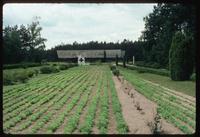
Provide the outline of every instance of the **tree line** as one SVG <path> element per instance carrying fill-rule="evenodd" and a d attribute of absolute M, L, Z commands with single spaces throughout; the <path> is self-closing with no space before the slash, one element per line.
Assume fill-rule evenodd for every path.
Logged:
<path fill-rule="evenodd" d="M 153 7 L 153 12 L 148 15 L 143 19 L 145 23 L 145 27 L 137 41 L 132 41 L 124 39 L 122 42 L 105 42 L 91 41 L 84 43 L 77 43 L 76 41 L 72 44 L 66 44 L 62 43 L 50 49 L 45 50 L 45 43 L 46 39 L 42 37 L 40 33 L 42 30 L 38 20 L 34 20 L 31 24 L 26 26 L 22 25 L 20 27 L 16 26 L 6 26 L 3 30 L 3 37 L 4 41 L 3 45 L 4 55 L 4 64 L 16 63 L 23 62 L 41 62 L 41 60 L 45 59 L 49 61 L 58 61 L 56 50 L 60 49 L 67 50 L 78 49 L 76 50 L 99 49 L 122 49 L 126 51 L 124 60 L 128 61 L 132 61 L 132 56 L 135 56 L 135 60 L 141 62 L 142 65 L 147 66 L 159 66 L 159 68 L 164 68 L 169 69 L 173 66 L 181 62 L 185 63 L 184 67 L 186 67 L 188 71 L 193 71 L 195 64 L 195 58 L 196 24 L 196 9 L 194 5 L 174 4 L 166 3 L 168 4 L 160 3 Z M 177 57 L 180 59 L 174 63 L 173 57 Z M 182 54 L 178 56 L 176 53 Z"/>

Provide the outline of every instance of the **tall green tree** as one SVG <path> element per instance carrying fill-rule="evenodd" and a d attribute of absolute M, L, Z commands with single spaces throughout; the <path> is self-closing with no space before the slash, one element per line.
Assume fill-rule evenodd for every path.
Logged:
<path fill-rule="evenodd" d="M 189 80 L 191 75 L 193 71 L 193 62 L 194 60 L 190 57 L 193 55 L 191 46 L 191 37 L 187 37 L 185 33 L 178 31 L 173 38 L 170 51 L 169 54 L 169 61 L 170 75 L 172 80 Z"/>

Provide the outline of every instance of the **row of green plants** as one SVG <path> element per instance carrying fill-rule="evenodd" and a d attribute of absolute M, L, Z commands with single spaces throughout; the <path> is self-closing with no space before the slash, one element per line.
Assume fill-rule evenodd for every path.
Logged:
<path fill-rule="evenodd" d="M 66 95 L 66 91 L 68 91 L 68 90 L 65 91 L 65 95 L 63 95 L 59 97 L 58 98 L 57 100 L 53 101 L 52 99 L 51 103 L 52 101 L 52 105 L 48 107 L 54 108 L 54 109 L 58 106 L 57 104 L 61 102 L 63 102 L 62 106 L 63 104 L 64 106 L 64 104 L 69 98 L 69 97 L 73 95 L 76 90 L 77 92 L 77 88 L 82 86 L 80 85 L 84 83 L 78 83 L 80 84 L 73 83 L 77 85 L 75 87 L 72 83 L 72 87 L 73 85 L 74 87 L 75 88 L 71 87 L 70 93 L 68 92 L 67 98 L 64 98 L 64 100 L 60 99 Z M 53 117 L 54 113 L 51 113 L 51 117 L 46 121 L 45 122 L 41 123 L 41 120 L 42 121 L 44 120 L 42 119 L 41 118 L 34 122 L 38 123 L 40 123 L 42 124 L 38 124 L 40 125 L 36 124 L 32 129 L 32 133 L 35 133 L 41 128 L 45 125 L 46 125 L 47 122 Z M 80 78 L 81 79 L 85 76 L 81 77 Z M 78 80 L 77 82 L 79 82 L 79 78 Z M 77 95 L 76 97 L 78 98 Z M 55 112 L 57 111 L 52 111 Z"/>
<path fill-rule="evenodd" d="M 65 117 L 69 111 L 75 106 L 80 97 L 81 96 L 79 91 L 83 91 L 88 86 L 84 85 L 88 82 L 85 83 L 85 80 L 88 79 L 88 75 L 89 77 L 88 73 L 86 78 L 85 76 L 87 75 L 83 75 L 79 77 L 78 76 L 77 74 L 77 81 L 74 83 L 72 83 L 69 85 L 70 87 L 69 89 L 67 85 L 66 84 L 67 88 L 67 89 L 65 88 L 64 90 L 68 90 L 68 94 L 65 98 L 65 95 L 60 96 L 60 97 L 64 96 L 64 98 L 60 100 L 54 101 L 52 102 L 51 100 L 52 104 L 52 105 L 48 106 L 51 107 L 51 109 L 56 110 L 52 112 L 54 112 L 58 111 L 57 107 L 58 105 L 60 110 L 69 98 L 70 99 L 73 94 L 75 93 L 78 95 L 75 95 L 74 100 L 73 99 L 70 103 L 74 105 L 68 105 L 66 110 L 65 112 L 67 113 L 63 113 L 65 114 Z M 55 128 L 56 122 L 51 122 L 53 116 L 54 118 L 55 114 L 56 113 L 52 113 L 50 118 L 48 120 L 44 121 L 44 119 L 41 119 L 41 118 L 34 122 L 39 123 L 41 124 L 37 125 L 39 124 L 33 125 L 35 126 L 31 128 L 32 132 L 32 133 L 36 133 L 42 128 L 46 125 L 49 125 L 47 124 L 48 122 L 53 124 L 53 125 L 49 127 Z M 47 129 L 48 133 L 52 133 L 52 131 Z M 57 104 L 62 103 L 62 106 L 61 106 Z M 64 115 L 62 114 L 61 114 L 62 117 Z M 79 94 L 79 95 L 77 94 L 78 92 Z M 56 120 L 58 119 L 53 119 Z M 74 85 L 75 84 L 75 87 Z"/>
<path fill-rule="evenodd" d="M 77 95 L 77 90 L 81 93 L 78 93 L 79 94 L 79 98 L 72 98 L 72 99 L 68 105 L 67 104 L 67 109 L 64 110 L 64 112 L 59 113 L 59 118 L 57 119 L 52 119 L 52 122 L 51 120 L 50 125 L 48 125 L 47 129 L 48 133 L 52 133 L 56 131 L 64 121 L 65 119 L 65 117 L 67 117 L 69 113 L 77 103 L 78 99 L 80 99 L 83 93 L 84 98 L 81 103 L 78 104 L 82 104 L 81 105 L 78 110 L 83 109 L 80 107 L 83 107 L 87 98 L 87 96 L 89 93 L 91 87 L 89 87 L 88 85 L 90 81 L 91 83 L 91 81 L 93 77 L 89 77 L 91 78 L 87 79 L 87 83 L 86 81 L 85 83 L 83 79 L 82 81 L 78 87 L 80 87 L 79 89 L 75 90 L 74 91 Z M 75 116 L 77 117 L 78 116 L 75 110 L 75 115 L 71 115 L 71 116 L 72 117 L 68 118 L 68 122 L 67 122 L 68 124 L 66 125 L 64 130 L 67 132 L 72 132 L 76 127 L 78 121 L 73 117 Z M 83 92 L 88 92 L 86 93 Z M 88 86 L 89 88 L 88 90 Z"/>
<path fill-rule="evenodd" d="M 168 98 L 167 95 L 163 95 L 163 92 L 160 92 L 164 89 L 160 90 L 157 89 L 159 89 L 158 85 L 157 87 L 152 85 L 151 84 L 144 81 L 140 78 L 125 71 L 122 71 L 122 73 L 127 80 L 131 82 L 135 86 L 136 90 L 151 100 L 156 102 L 159 106 L 159 112 L 161 116 L 176 126 L 185 133 L 193 133 L 193 131 L 191 129 L 191 128 L 195 129 L 195 110 L 194 112 L 184 108 L 186 107 L 179 103 L 181 102 L 177 102 L 177 98 L 175 97 L 173 97 L 173 99 L 171 94 Z M 181 121 L 185 124 L 176 124 L 180 121 Z"/>
<path fill-rule="evenodd" d="M 55 110 L 59 110 L 69 98 L 69 97 L 73 95 L 73 94 L 76 90 L 78 86 L 81 86 L 79 85 L 83 83 L 78 84 L 74 82 L 76 81 L 71 80 L 73 81 L 71 81 L 71 86 L 66 86 L 68 87 L 61 90 L 62 92 L 55 97 L 57 98 L 55 98 L 49 102 L 50 106 L 49 104 L 48 108 L 53 108 Z M 19 126 L 19 127 L 23 126 L 21 127 L 26 127 L 26 128 L 31 125 L 32 123 L 32 122 L 37 122 L 35 121 L 40 118 L 42 115 L 48 111 L 48 109 L 45 109 L 47 110 L 41 112 L 41 109 L 39 109 L 38 112 L 32 115 L 29 120 L 26 121 L 26 122 Z M 78 77 L 80 78 L 76 80 L 78 80 L 83 78 L 84 76 L 80 77 Z M 24 130 L 25 128 L 19 128 L 19 130 Z M 33 127 L 33 132 L 36 132 L 37 130 L 36 131 Z M 36 126 L 38 130 L 39 128 L 39 126 Z M 62 106 L 59 104 L 62 103 Z M 71 89 L 70 91 L 68 90 Z M 46 121 L 47 122 L 50 120 Z M 35 120 L 33 121 L 31 120 Z M 32 121 L 31 123 L 30 121 L 31 121 Z M 52 118 L 52 115 L 51 116 Z M 27 126 L 24 126 L 25 125 Z"/>
<path fill-rule="evenodd" d="M 83 94 L 79 103 L 76 107 L 76 110 L 74 110 L 74 113 L 68 118 L 67 123 L 65 126 L 64 131 L 65 134 L 70 134 L 75 130 L 78 125 L 80 117 L 81 114 L 84 108 L 87 103 L 89 96 L 91 92 L 91 87 L 87 88 L 85 88 L 81 91 L 84 92 L 84 96 Z"/>
<path fill-rule="evenodd" d="M 40 106 L 47 101 L 51 99 L 51 98 L 46 97 L 49 96 L 52 94 L 56 95 L 58 93 L 56 92 L 57 93 L 52 92 L 54 88 L 50 87 L 48 92 L 44 92 L 45 94 L 40 93 L 43 95 L 38 97 L 41 97 L 39 98 L 45 97 L 45 100 L 40 99 L 42 100 L 38 102 L 40 102 L 39 105 L 34 104 L 34 105 L 31 106 Z M 65 82 L 65 80 L 61 81 L 64 82 Z M 58 85 L 60 82 L 58 83 L 57 81 Z M 8 120 L 11 121 L 13 120 Z M 51 97 L 53 97 L 52 95 Z M 24 109 L 26 109 L 25 107 Z M 74 75 L 75 75 L 75 74 L 74 73 Z M 54 80 L 55 80 L 55 79 L 54 78 Z M 56 81 L 55 82 L 56 84 Z M 50 93 L 50 94 L 49 95 L 49 93 Z M 5 124 L 6 124 L 6 123 L 5 122 Z"/>
<path fill-rule="evenodd" d="M 128 126 L 125 121 L 123 117 L 121 109 L 121 105 L 118 98 L 114 83 L 112 79 L 112 77 L 111 73 L 109 74 L 108 72 L 108 75 L 110 79 L 109 81 L 111 82 L 109 82 L 112 98 L 112 106 L 114 113 L 117 124 L 117 130 L 120 134 L 124 134 L 128 133 L 129 129 L 128 130 Z"/>
<path fill-rule="evenodd" d="M 103 78 L 101 78 L 98 82 L 98 83 L 95 96 L 93 97 L 91 102 L 88 107 L 87 113 L 85 119 L 85 120 L 80 126 L 79 131 L 84 134 L 90 134 L 92 131 L 92 127 L 94 126 L 94 122 L 95 116 L 97 110 L 97 106 L 99 102 L 100 94 L 102 86 Z"/>
<path fill-rule="evenodd" d="M 98 121 L 98 125 L 99 133 L 102 134 L 106 134 L 108 129 L 109 117 L 109 102 L 108 89 L 108 85 L 107 81 L 108 81 L 107 77 L 105 76 L 106 79 L 104 79 L 103 90 L 103 96 L 101 96 L 100 100 L 99 104 L 100 102 L 100 112 Z"/>
<path fill-rule="evenodd" d="M 44 86 L 39 88 L 39 86 L 37 90 L 37 88 L 29 88 L 25 90 L 20 91 L 22 92 L 18 91 L 12 94 L 17 95 L 15 96 L 9 97 L 8 100 L 9 98 L 8 102 L 4 97 L 4 101 L 5 101 L 3 106 L 5 106 L 5 108 L 9 108 L 11 110 L 15 109 L 13 108 L 14 106 L 22 103 L 20 100 L 26 101 L 26 102 L 28 101 L 29 102 L 31 97 L 31 100 L 33 95 L 33 97 L 38 95 L 36 94 L 35 93 L 44 89 L 47 90 L 51 90 L 51 87 L 50 87 L 46 85 Z M 57 78 L 53 79 L 56 80 L 57 82 L 57 80 L 61 82 L 61 79 Z M 11 107 L 8 106 L 10 105 L 6 105 L 6 101 L 11 105 L 13 106 Z M 15 100 L 11 99 L 13 98 L 18 98 Z M 27 94 L 23 94 L 26 93 L 26 92 L 28 91 L 28 93 Z M 35 92 L 30 92 L 30 91 L 34 91 Z M 28 85 L 24 86 L 27 87 L 27 86 Z M 28 86 L 31 87 L 33 86 Z M 5 110 L 6 112 L 6 109 Z"/>

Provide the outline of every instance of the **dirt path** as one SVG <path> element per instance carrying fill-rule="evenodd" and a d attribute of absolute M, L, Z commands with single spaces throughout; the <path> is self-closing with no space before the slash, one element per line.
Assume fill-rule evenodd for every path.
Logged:
<path fill-rule="evenodd" d="M 129 133 L 132 134 L 150 134 L 152 133 L 151 129 L 148 125 L 148 123 L 150 123 L 154 121 L 154 117 L 156 112 L 156 109 L 157 105 L 153 102 L 149 100 L 145 97 L 136 91 L 132 85 L 125 80 L 122 82 L 115 77 L 113 77 L 113 78 L 115 85 L 116 90 L 121 104 L 122 106 L 122 113 L 126 122 L 128 126 L 130 131 Z M 172 134 L 183 134 L 179 129 L 168 123 L 163 119 L 161 120 L 162 126 L 162 130 L 165 132 L 163 133 Z"/>

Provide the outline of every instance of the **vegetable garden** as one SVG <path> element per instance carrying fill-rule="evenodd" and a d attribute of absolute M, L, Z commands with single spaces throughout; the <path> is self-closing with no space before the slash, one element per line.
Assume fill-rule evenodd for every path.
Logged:
<path fill-rule="evenodd" d="M 56 73 L 48 74 L 44 74 L 40 77 L 31 80 L 25 83 L 15 86 L 4 87 L 3 94 L 3 127 L 4 133 L 13 134 L 91 134 L 125 134 L 130 132 L 130 130 L 122 112 L 122 108 L 113 79 L 113 75 L 108 65 L 94 65 L 90 66 L 81 66 L 67 69 Z M 157 110 L 160 115 L 170 123 L 186 134 L 194 133 L 196 126 L 196 107 L 195 100 L 180 95 L 174 92 L 145 80 L 133 74 L 130 70 L 119 67 L 120 72 L 123 77 L 133 85 L 136 90 L 150 100 L 155 102 L 158 106 Z"/>
<path fill-rule="evenodd" d="M 77 67 L 62 71 L 58 73 L 51 74 L 21 85 L 16 88 L 10 88 L 3 91 L 3 128 L 5 133 L 18 134 L 25 134 L 46 133 L 50 134 L 55 133 L 67 134 L 74 133 L 92 133 L 95 126 L 97 129 L 97 133 L 108 133 L 108 125 L 111 124 L 110 117 L 114 117 L 116 121 L 116 127 L 114 132 L 119 133 L 128 133 L 128 128 L 123 118 L 121 111 L 121 107 L 117 96 L 109 67 L 101 66 L 83 66 L 81 67 Z M 113 113 L 108 113 L 111 108 Z"/>

